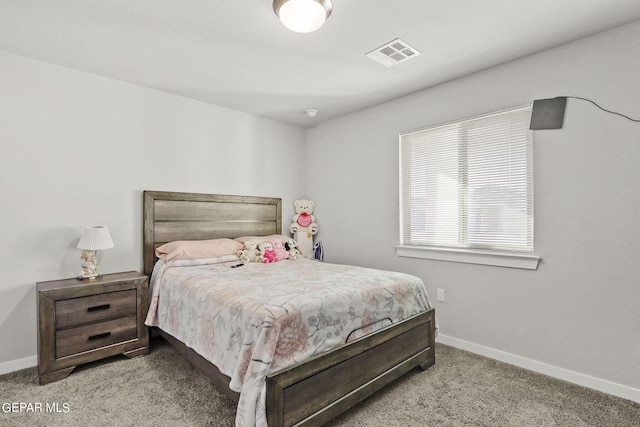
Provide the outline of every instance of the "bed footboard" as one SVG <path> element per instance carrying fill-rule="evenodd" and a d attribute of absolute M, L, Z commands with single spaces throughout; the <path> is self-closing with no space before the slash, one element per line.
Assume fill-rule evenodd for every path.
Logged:
<path fill-rule="evenodd" d="M 434 309 L 427 311 L 363 337 L 337 349 L 322 354 L 293 366 L 274 373 L 267 377 L 267 415 L 269 427 L 322 425 L 412 369 L 418 367 L 426 369 L 435 363 L 435 324 Z"/>

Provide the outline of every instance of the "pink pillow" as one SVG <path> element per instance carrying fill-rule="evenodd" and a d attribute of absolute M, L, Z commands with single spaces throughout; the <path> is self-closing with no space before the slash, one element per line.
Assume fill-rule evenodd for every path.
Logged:
<path fill-rule="evenodd" d="M 244 247 L 243 243 L 226 238 L 221 239 L 182 241 L 175 241 L 167 243 L 157 248 L 155 252 L 157 257 L 165 261 L 169 261 L 179 259 L 195 259 L 219 257 L 226 255 L 236 255 Z"/>

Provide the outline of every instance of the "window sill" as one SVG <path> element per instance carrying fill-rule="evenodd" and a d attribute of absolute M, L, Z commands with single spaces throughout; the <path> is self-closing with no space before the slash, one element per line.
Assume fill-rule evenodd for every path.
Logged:
<path fill-rule="evenodd" d="M 433 248 L 414 246 L 396 246 L 396 252 L 398 256 L 444 261 L 476 264 L 514 268 L 536 270 L 540 260 L 540 256 L 526 254 L 502 253 L 474 250 L 438 248 Z"/>

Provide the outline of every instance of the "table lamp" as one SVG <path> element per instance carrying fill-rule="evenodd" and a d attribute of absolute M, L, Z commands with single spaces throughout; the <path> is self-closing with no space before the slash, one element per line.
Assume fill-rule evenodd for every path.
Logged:
<path fill-rule="evenodd" d="M 81 256 L 81 260 L 82 270 L 77 278 L 83 280 L 87 279 L 91 280 L 102 277 L 98 272 L 98 266 L 96 252 L 114 247 L 114 243 L 106 226 L 99 225 L 97 226 L 86 226 L 80 239 L 77 246 L 79 249 L 83 249 Z"/>

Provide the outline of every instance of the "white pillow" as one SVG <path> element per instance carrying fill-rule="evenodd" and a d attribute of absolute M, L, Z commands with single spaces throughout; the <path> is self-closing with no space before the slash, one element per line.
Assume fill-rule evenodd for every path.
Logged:
<path fill-rule="evenodd" d="M 247 241 L 253 241 L 259 244 L 265 242 L 270 242 L 274 240 L 280 240 L 283 242 L 285 242 L 292 237 L 276 234 L 265 236 L 244 236 L 235 238 L 236 241 L 243 243 Z"/>
<path fill-rule="evenodd" d="M 227 262 L 240 261 L 239 256 L 235 255 L 224 255 L 222 256 L 209 258 L 191 259 L 177 259 L 170 261 L 166 262 L 166 267 L 179 267 L 192 266 L 223 263 Z"/>
<path fill-rule="evenodd" d="M 227 255 L 236 255 L 245 246 L 240 242 L 226 238 L 219 239 L 180 241 L 169 242 L 157 248 L 155 251 L 157 257 L 165 261 L 170 261 L 178 259 L 193 259 L 212 258 Z"/>

